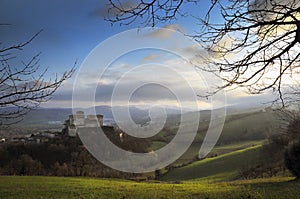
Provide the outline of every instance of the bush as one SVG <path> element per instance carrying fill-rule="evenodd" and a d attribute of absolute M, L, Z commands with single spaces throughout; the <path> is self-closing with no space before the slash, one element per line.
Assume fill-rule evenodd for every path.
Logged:
<path fill-rule="evenodd" d="M 285 153 L 285 164 L 288 169 L 289 169 L 292 174 L 298 178 L 300 178 L 300 142 L 298 142 L 296 143 L 290 144 L 288 148 Z"/>
<path fill-rule="evenodd" d="M 25 155 L 21 155 L 18 159 L 15 159 L 11 160 L 1 172 L 1 174 L 8 175 L 43 175 L 44 173 L 43 165 L 37 160 L 32 159 L 32 157 L 26 154 L 23 154 Z"/>

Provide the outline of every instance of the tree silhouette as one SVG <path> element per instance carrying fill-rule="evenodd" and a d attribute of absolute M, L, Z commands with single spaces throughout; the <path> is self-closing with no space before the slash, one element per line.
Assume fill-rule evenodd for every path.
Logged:
<path fill-rule="evenodd" d="M 42 103 L 50 100 L 52 95 L 62 84 L 66 80 L 71 77 L 74 71 L 74 66 L 71 70 L 63 72 L 62 76 L 55 75 L 55 77 L 51 79 L 46 78 L 47 69 L 42 71 L 40 70 L 39 59 L 40 54 L 38 54 L 33 57 L 27 62 L 22 61 L 19 65 L 15 62 L 17 55 L 16 51 L 21 51 L 35 39 L 40 34 L 41 30 L 27 41 L 19 44 L 6 47 L 1 46 L 1 41 L 0 44 L 0 117 L 0 126 L 6 126 L 18 122 L 30 111 L 38 107 Z"/>
<path fill-rule="evenodd" d="M 290 144 L 288 148 L 285 153 L 285 164 L 286 166 L 295 177 L 299 179 L 300 177 L 300 143 L 298 142 L 299 143 L 294 143 Z"/>
<path fill-rule="evenodd" d="M 199 0 L 154 0 L 146 1 L 142 0 L 138 1 L 129 1 L 109 0 L 109 7 L 107 11 L 108 16 L 106 20 L 113 23 L 117 22 L 121 22 L 122 25 L 127 25 L 140 18 L 143 25 L 150 26 L 148 25 L 154 26 L 160 23 L 167 22 L 176 18 L 179 17 L 187 16 L 188 14 L 181 11 L 181 6 L 185 3 L 197 3 Z"/>
<path fill-rule="evenodd" d="M 292 76 L 298 70 L 300 53 L 299 49 L 300 37 L 300 2 L 296 0 L 231 0 L 227 1 L 219 0 L 211 0 L 211 5 L 206 12 L 205 17 L 199 16 L 198 19 L 200 22 L 201 30 L 197 33 L 191 36 L 203 46 L 211 56 L 203 62 L 194 64 L 201 69 L 215 73 L 218 76 L 225 82 L 223 86 L 208 94 L 213 94 L 221 89 L 232 87 L 246 87 L 250 93 L 258 94 L 267 90 L 271 90 L 278 94 L 278 99 L 284 104 L 284 99 L 282 89 L 285 74 Z M 198 4 L 201 10 L 201 1 L 177 0 L 155 0 L 149 1 L 139 0 L 129 6 L 127 1 L 126 5 L 120 1 L 109 0 L 110 4 L 109 12 L 114 15 L 106 19 L 112 22 L 120 22 L 123 24 L 128 24 L 138 19 L 143 17 L 142 24 L 155 26 L 160 22 L 166 22 L 180 16 L 189 16 L 182 9 L 182 4 L 194 2 Z M 221 18 L 216 23 L 215 17 Z M 221 16 L 214 16 L 217 12 Z"/>

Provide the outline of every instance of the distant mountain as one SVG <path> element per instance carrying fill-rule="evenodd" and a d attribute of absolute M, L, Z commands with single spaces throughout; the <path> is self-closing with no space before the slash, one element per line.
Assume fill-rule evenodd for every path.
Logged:
<path fill-rule="evenodd" d="M 64 122 L 68 117 L 68 115 L 72 114 L 72 109 L 68 108 L 39 108 L 34 110 L 33 110 L 27 114 L 21 122 L 16 124 L 18 126 L 43 126 L 47 127 L 52 126 L 62 127 L 64 123 Z"/>
<path fill-rule="evenodd" d="M 67 120 L 69 115 L 73 113 L 71 108 L 39 108 L 32 111 L 27 115 L 25 117 L 23 121 L 17 125 L 34 126 L 62 126 L 65 120 Z M 130 115 L 134 122 L 141 124 L 150 121 L 149 112 L 149 108 L 143 107 L 130 106 L 129 111 Z M 96 114 L 100 114 L 104 116 L 104 122 L 113 123 L 114 119 L 112 111 L 112 107 L 108 106 L 97 106 L 93 108 L 89 108 L 75 109 L 74 111 L 80 110 L 84 111 L 86 115 L 93 114 L 94 110 L 96 111 Z M 248 108 L 236 106 L 230 106 L 226 108 L 227 110 L 227 115 L 237 114 L 254 111 L 254 110 L 263 109 L 260 107 L 252 108 Z M 168 121 L 176 121 L 180 120 L 181 110 L 175 107 L 165 107 L 165 111 L 168 116 Z M 201 110 L 200 113 L 201 120 L 205 120 L 209 119 L 211 114 L 211 110 Z M 128 107 L 123 106 L 119 106 L 115 109 L 124 111 L 128 109 Z M 181 111 L 184 114 L 188 114 L 194 112 L 189 109 L 185 109 Z M 150 111 L 155 115 L 155 111 L 160 111 L 154 108 Z M 217 112 L 222 109 L 216 109 Z"/>
<path fill-rule="evenodd" d="M 63 125 L 64 121 L 68 119 L 68 116 L 72 114 L 72 108 L 39 108 L 34 110 L 33 110 L 27 114 L 23 120 L 16 125 L 29 126 L 51 126 L 55 125 L 56 126 Z M 93 108 L 79 108 L 74 110 L 75 112 L 79 110 L 84 111 L 86 115 L 91 114 L 95 112 L 104 116 L 104 122 L 112 123 L 114 116 L 113 118 L 112 108 L 109 106 L 97 106 Z M 137 123 L 144 123 L 150 120 L 149 115 L 149 110 L 143 108 L 139 108 L 134 106 L 130 106 L 129 112 L 133 120 Z M 168 115 L 173 114 L 180 114 L 180 110 L 178 109 L 166 108 L 166 112 Z M 127 107 L 122 106 L 118 106 L 115 110 L 124 110 L 128 109 Z"/>

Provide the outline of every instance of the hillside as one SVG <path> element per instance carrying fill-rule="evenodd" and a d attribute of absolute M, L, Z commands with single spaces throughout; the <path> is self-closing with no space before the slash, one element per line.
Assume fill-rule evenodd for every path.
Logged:
<path fill-rule="evenodd" d="M 280 126 L 282 125 L 278 120 L 278 116 L 276 112 L 272 111 L 260 111 L 249 112 L 238 114 L 227 115 L 223 130 L 219 139 L 217 143 L 216 147 L 237 145 L 235 149 L 228 150 L 225 152 L 230 152 L 236 150 L 243 149 L 247 147 L 237 147 L 243 143 L 251 147 L 251 143 L 256 143 L 266 139 L 270 136 L 280 133 Z M 197 159 L 199 150 L 201 146 L 202 142 L 207 130 L 208 122 L 203 119 L 200 123 L 199 130 L 192 144 L 189 148 L 173 165 L 179 165 L 193 161 Z M 158 149 L 164 146 L 172 140 L 177 130 L 175 126 L 172 126 L 168 129 L 172 129 L 171 132 L 163 131 L 159 136 L 152 138 L 152 144 L 149 148 L 149 151 Z M 206 113 L 205 117 L 209 117 L 207 111 Z M 221 154 L 216 152 L 214 154 Z"/>
<path fill-rule="evenodd" d="M 259 150 L 261 149 L 261 145 L 257 145 L 248 148 L 235 151 L 214 157 L 208 158 L 194 162 L 186 166 L 172 169 L 161 178 L 161 180 L 166 181 L 185 180 L 198 179 L 204 180 L 217 181 L 232 180 L 237 178 L 239 174 L 239 169 L 250 166 L 255 166 L 259 158 Z"/>

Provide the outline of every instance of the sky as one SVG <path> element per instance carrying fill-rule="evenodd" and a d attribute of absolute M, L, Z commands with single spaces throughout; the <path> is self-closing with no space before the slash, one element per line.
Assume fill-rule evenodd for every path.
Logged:
<path fill-rule="evenodd" d="M 147 32 L 136 34 L 139 30 L 133 30 L 127 36 L 122 31 L 129 31 L 136 28 L 142 28 L 138 21 L 126 26 L 122 26 L 105 21 L 103 17 L 107 8 L 105 0 L 63 0 L 42 1 L 38 0 L 1 0 L 0 7 L 0 23 L 11 24 L 0 27 L 1 47 L 26 41 L 39 31 L 43 30 L 40 35 L 36 38 L 21 52 L 17 52 L 19 61 L 27 60 L 41 51 L 40 61 L 41 69 L 49 68 L 47 75 L 50 77 L 56 74 L 60 74 L 69 69 L 77 62 L 75 74 L 54 94 L 53 99 L 41 106 L 46 107 L 71 107 L 74 99 L 74 87 L 81 96 L 77 96 L 75 105 L 82 107 L 87 107 L 95 105 L 133 105 L 150 106 L 154 105 L 183 106 L 190 108 L 204 109 L 227 105 L 242 104 L 260 104 L 272 100 L 271 95 L 249 96 L 244 91 L 239 89 L 217 96 L 213 99 L 203 99 L 196 95 L 202 95 L 214 85 L 215 81 L 207 74 L 197 71 L 184 59 L 193 57 L 191 52 L 203 53 L 194 42 L 180 42 L 182 38 L 172 31 L 178 30 L 184 33 L 192 33 L 198 30 L 197 20 L 192 17 L 183 18 L 158 25 L 171 31 L 151 29 Z M 200 1 L 197 5 L 191 4 L 184 5 L 183 9 L 188 13 L 198 15 L 203 13 L 204 8 L 208 6 L 210 1 Z M 116 55 L 119 49 L 136 46 L 144 47 L 137 50 L 130 50 L 126 53 Z M 152 43 L 154 47 L 163 45 L 164 49 L 144 48 Z M 102 66 L 107 57 L 113 57 L 108 66 Z M 190 98 L 188 91 L 191 87 L 195 95 Z M 98 57 L 93 64 L 90 60 L 94 56 Z M 91 94 L 95 94 L 89 99 L 84 99 Z M 112 102 L 112 95 L 117 96 Z M 85 71 L 84 67 L 92 68 Z"/>

